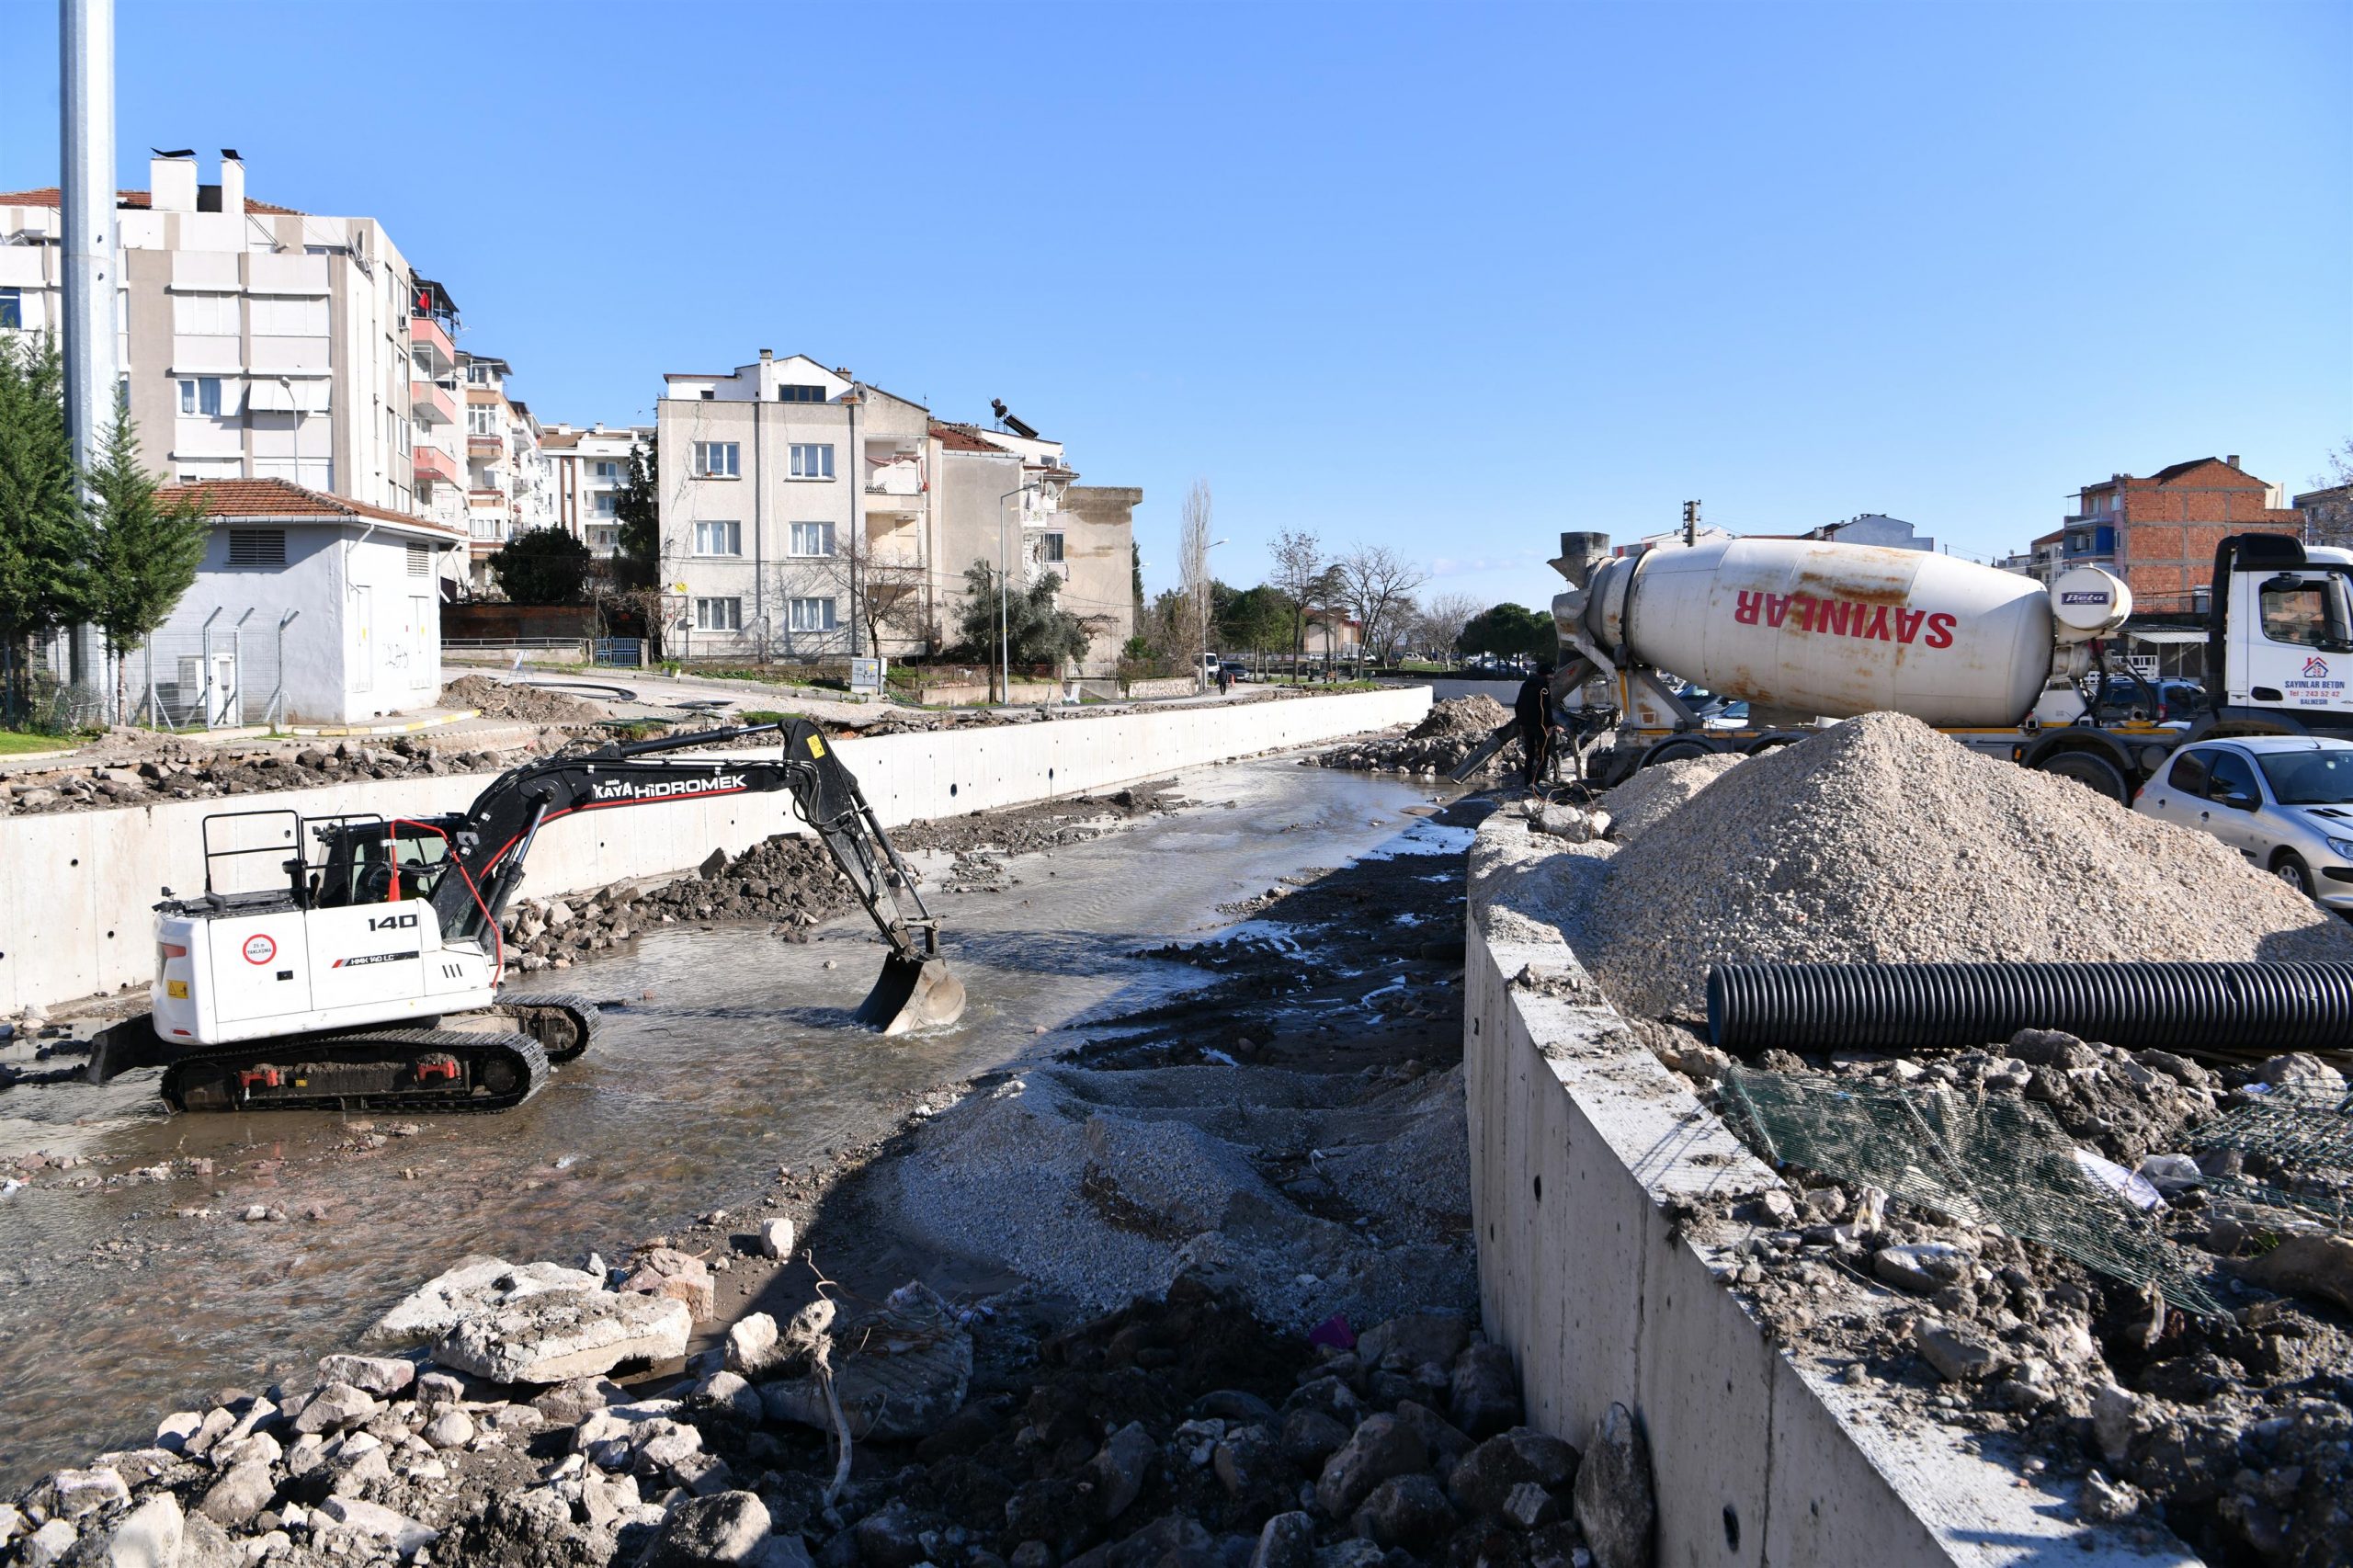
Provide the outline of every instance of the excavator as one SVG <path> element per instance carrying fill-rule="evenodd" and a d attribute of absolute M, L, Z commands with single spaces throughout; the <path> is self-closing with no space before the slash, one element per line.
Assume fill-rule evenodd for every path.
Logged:
<path fill-rule="evenodd" d="M 507 960 L 501 922 L 539 832 L 563 816 L 781 790 L 828 851 L 890 947 L 883 971 L 854 1017 L 887 1035 L 949 1024 L 962 1014 L 966 994 L 939 955 L 938 925 L 856 780 L 813 722 L 791 718 L 682 735 L 571 749 L 519 766 L 494 780 L 460 812 L 414 818 L 349 815 L 307 819 L 290 810 L 216 813 L 204 820 L 205 892 L 155 905 L 156 971 L 149 1012 L 105 1029 L 95 1042 L 89 1079 L 101 1083 L 132 1066 L 162 1064 L 161 1096 L 177 1111 L 308 1108 L 489 1112 L 521 1105 L 590 1043 L 598 1021 L 593 1001 L 563 994 L 502 992 Z M 215 869 L 242 856 L 283 855 L 284 882 L 257 891 L 215 892 Z M 672 755 L 774 733 L 781 744 L 715 757 Z"/>

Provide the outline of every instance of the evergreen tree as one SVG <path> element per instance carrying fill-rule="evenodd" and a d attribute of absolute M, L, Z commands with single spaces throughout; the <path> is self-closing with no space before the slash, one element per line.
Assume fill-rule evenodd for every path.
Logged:
<path fill-rule="evenodd" d="M 89 518 L 82 505 L 63 416 L 62 360 L 53 335 L 0 341 L 0 649 L 6 653 L 9 675 L 8 709 L 18 715 L 27 710 L 28 657 L 34 642 L 86 619 L 91 610 Z"/>
<path fill-rule="evenodd" d="M 616 581 L 625 590 L 658 588 L 659 553 L 659 497 L 658 452 L 642 442 L 631 447 L 623 485 L 615 494 L 614 515 L 617 520 L 617 551 L 614 565 Z"/>
<path fill-rule="evenodd" d="M 1062 585 L 1060 577 L 1049 572 L 1027 589 L 1014 588 L 1005 604 L 1005 642 L 1015 665 L 1054 665 L 1084 657 L 1089 642 L 1088 631 L 1079 618 L 1058 608 L 1053 599 Z M 1000 647 L 998 583 L 995 570 L 984 560 L 976 560 L 965 574 L 969 591 L 961 617 L 961 647 L 952 652 L 955 657 L 993 664 Z"/>
<path fill-rule="evenodd" d="M 154 632 L 194 582 L 207 546 L 210 523 L 192 496 L 159 505 L 156 480 L 140 464 L 137 431 L 126 407 L 119 405 L 97 464 L 90 473 L 90 620 L 104 631 L 108 647 L 119 661 Z M 117 712 L 124 713 L 125 672 L 118 664 Z"/>
<path fill-rule="evenodd" d="M 515 535 L 488 559 L 489 567 L 509 602 L 525 605 L 556 605 L 582 603 L 593 560 L 587 547 L 561 528 L 538 528 Z"/>

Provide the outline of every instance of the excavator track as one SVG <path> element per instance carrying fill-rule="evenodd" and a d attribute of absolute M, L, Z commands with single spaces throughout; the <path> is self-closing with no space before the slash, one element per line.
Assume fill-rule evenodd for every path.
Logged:
<path fill-rule="evenodd" d="M 178 1112 L 202 1112 L 274 1109 L 409 1110 L 443 1114 L 499 1112 L 529 1100 L 551 1076 L 549 1060 L 539 1040 L 528 1032 L 393 1028 L 275 1040 L 200 1050 L 177 1056 L 166 1067 L 159 1088 L 162 1097 Z"/>
<path fill-rule="evenodd" d="M 585 994 L 535 992 L 517 995 L 515 1000 L 499 1002 L 471 1016 L 498 1017 L 516 1020 L 516 1028 L 535 1037 L 551 1063 L 564 1063 L 580 1056 L 592 1042 L 601 1019 L 598 1005 Z"/>

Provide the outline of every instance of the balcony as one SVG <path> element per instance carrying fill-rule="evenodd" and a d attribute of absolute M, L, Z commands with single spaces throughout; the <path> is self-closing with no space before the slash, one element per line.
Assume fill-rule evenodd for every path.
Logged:
<path fill-rule="evenodd" d="M 460 468 L 455 459 L 437 447 L 419 443 L 413 449 L 412 456 L 415 476 L 420 482 L 430 482 L 455 485 L 460 482 Z"/>
<path fill-rule="evenodd" d="M 468 504 L 472 510 L 495 509 L 503 513 L 508 509 L 507 497 L 499 489 L 476 486 L 468 490 Z"/>
<path fill-rule="evenodd" d="M 487 543 L 494 546 L 505 542 L 508 536 L 509 523 L 505 517 L 484 516 L 472 518 L 469 523 L 469 532 L 471 539 L 478 543 Z"/>
<path fill-rule="evenodd" d="M 456 367 L 454 344 L 446 329 L 434 317 L 411 314 L 410 323 L 413 358 L 426 370 L 428 377 L 438 377 L 450 373 Z"/>
<path fill-rule="evenodd" d="M 467 439 L 467 449 L 470 457 L 494 460 L 505 454 L 505 447 L 500 437 L 494 435 L 474 434 L 470 433 Z"/>
<path fill-rule="evenodd" d="M 412 382 L 412 415 L 417 424 L 427 427 L 457 423 L 456 403 L 449 392 L 427 381 L 418 380 Z"/>
<path fill-rule="evenodd" d="M 926 510 L 926 495 L 919 491 L 910 491 L 898 487 L 886 489 L 870 483 L 864 491 L 864 510 L 869 515 L 894 514 L 910 516 L 920 515 Z"/>

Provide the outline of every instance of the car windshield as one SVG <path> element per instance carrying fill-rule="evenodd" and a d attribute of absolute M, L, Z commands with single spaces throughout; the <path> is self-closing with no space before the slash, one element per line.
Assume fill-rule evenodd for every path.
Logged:
<path fill-rule="evenodd" d="M 2306 752 L 2270 753 L 2259 756 L 2258 762 L 2277 801 L 2283 805 L 2353 804 L 2353 747 Z"/>

